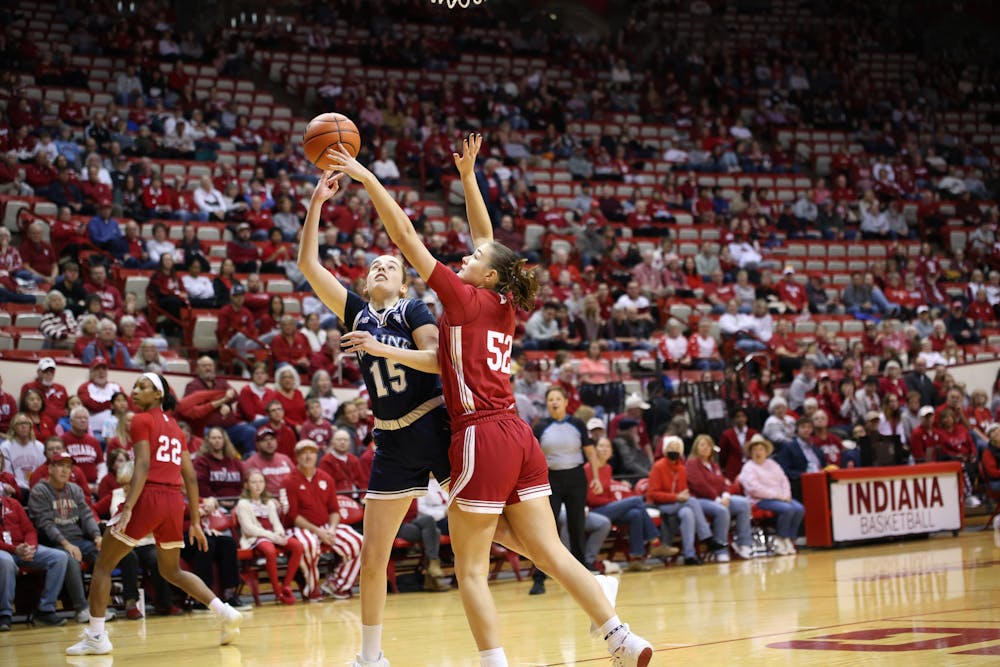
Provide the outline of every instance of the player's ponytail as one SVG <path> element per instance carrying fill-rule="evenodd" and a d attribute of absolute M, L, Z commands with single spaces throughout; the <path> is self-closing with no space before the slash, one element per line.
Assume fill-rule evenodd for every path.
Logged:
<path fill-rule="evenodd" d="M 491 247 L 491 266 L 498 272 L 498 278 L 495 289 L 502 294 L 509 294 L 515 305 L 525 310 L 529 311 L 534 309 L 535 296 L 540 288 L 534 270 L 526 268 L 527 261 L 521 258 L 510 249 L 501 243 L 494 241 Z"/>
<path fill-rule="evenodd" d="M 174 410 L 177 405 L 177 400 L 166 379 L 161 375 L 157 373 L 163 388 L 163 395 L 161 405 L 161 409 L 166 412 Z"/>

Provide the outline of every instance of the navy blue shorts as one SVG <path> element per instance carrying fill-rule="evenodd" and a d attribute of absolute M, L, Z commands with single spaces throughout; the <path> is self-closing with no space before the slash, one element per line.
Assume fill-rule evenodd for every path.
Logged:
<path fill-rule="evenodd" d="M 375 429 L 373 436 L 377 447 L 374 458 L 367 496 L 377 499 L 389 499 L 424 496 L 427 490 L 429 474 L 433 473 L 436 480 L 447 490 L 450 479 L 450 466 L 448 454 L 450 443 L 450 428 L 447 413 L 444 407 L 438 407 L 408 426 L 397 430 L 387 430 Z"/>

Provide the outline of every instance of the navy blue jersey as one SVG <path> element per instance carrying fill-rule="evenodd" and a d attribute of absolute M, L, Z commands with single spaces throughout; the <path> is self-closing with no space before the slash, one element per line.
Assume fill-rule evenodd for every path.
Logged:
<path fill-rule="evenodd" d="M 401 418 L 422 404 L 442 394 L 440 375 L 422 372 L 384 358 L 360 352 L 357 357 L 372 404 L 374 416 L 381 420 L 393 420 Z M 345 322 L 351 330 L 366 331 L 382 344 L 405 349 L 417 349 L 412 332 L 423 325 L 436 325 L 435 319 L 423 302 L 415 299 L 402 299 L 379 313 L 355 293 L 349 290 L 345 306 Z"/>

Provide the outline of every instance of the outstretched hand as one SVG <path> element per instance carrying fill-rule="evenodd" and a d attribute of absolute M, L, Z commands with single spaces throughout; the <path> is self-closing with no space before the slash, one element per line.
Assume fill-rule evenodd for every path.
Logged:
<path fill-rule="evenodd" d="M 346 174 L 355 180 L 362 181 L 370 172 L 359 162 L 345 150 L 342 144 L 338 144 L 338 146 L 328 148 L 325 154 L 328 160 L 330 168 L 333 172 Z"/>
<path fill-rule="evenodd" d="M 473 133 L 463 140 L 463 152 L 461 155 L 457 152 L 453 153 L 453 158 L 456 166 L 461 176 L 472 174 L 474 170 L 476 159 L 482 144 L 482 135 L 478 133 Z"/>
<path fill-rule="evenodd" d="M 325 171 L 317 183 L 312 197 L 319 202 L 324 202 L 332 198 L 340 191 L 341 174 L 336 174 L 332 171 Z"/>

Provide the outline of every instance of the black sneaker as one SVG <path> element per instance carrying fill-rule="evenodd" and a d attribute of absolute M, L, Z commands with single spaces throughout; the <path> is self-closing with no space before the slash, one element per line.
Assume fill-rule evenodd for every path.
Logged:
<path fill-rule="evenodd" d="M 684 557 L 684 565 L 689 566 L 693 566 L 700 565 L 701 561 L 695 557 Z"/>
<path fill-rule="evenodd" d="M 7 632 L 11 630 L 12 626 L 12 620 L 11 616 L 2 616 L 0 619 L 0 632 Z"/>
<path fill-rule="evenodd" d="M 713 536 L 704 542 L 708 549 L 712 553 L 728 549 L 728 545 L 724 543 L 719 542 Z"/>
<path fill-rule="evenodd" d="M 536 595 L 545 594 L 546 591 L 544 581 L 540 580 L 535 580 L 529 592 L 529 595 Z"/>
<path fill-rule="evenodd" d="M 61 626 L 66 624 L 67 620 L 57 614 L 53 611 L 47 612 L 37 611 L 33 617 L 34 621 L 43 625 L 55 627 Z"/>

